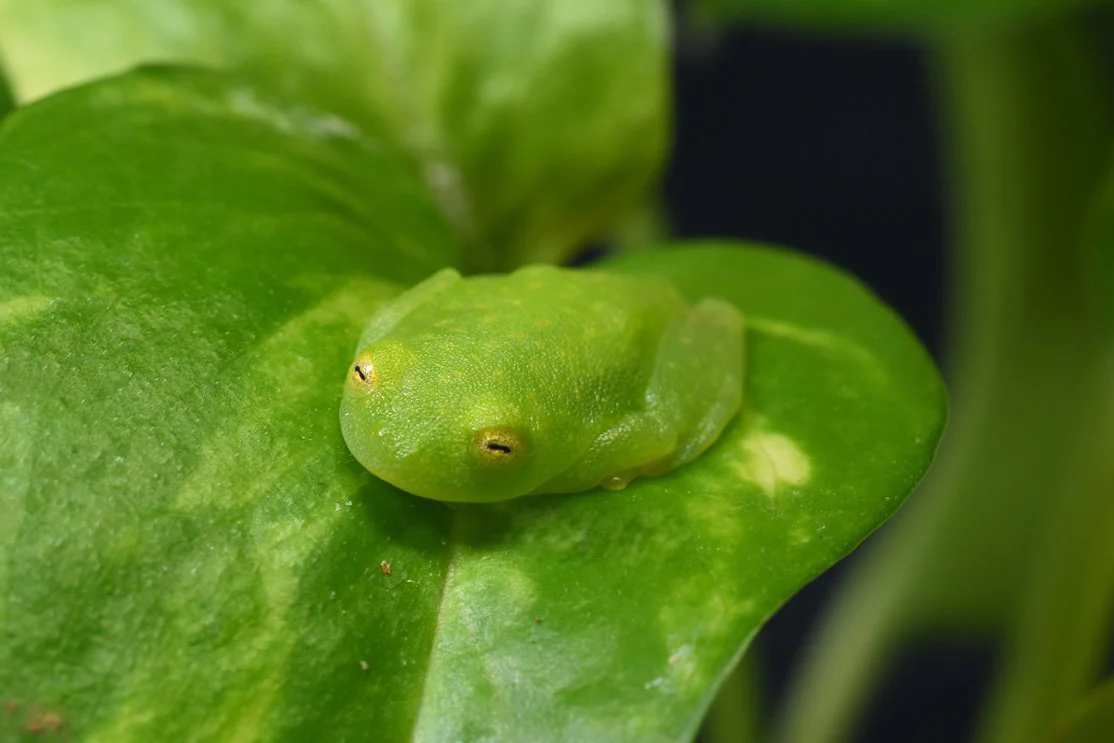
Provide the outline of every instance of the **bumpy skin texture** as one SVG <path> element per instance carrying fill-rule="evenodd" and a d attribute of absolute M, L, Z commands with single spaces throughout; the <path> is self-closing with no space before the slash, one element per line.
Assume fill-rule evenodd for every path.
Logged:
<path fill-rule="evenodd" d="M 351 452 L 372 473 L 403 490 L 444 501 L 491 502 L 529 494 L 578 492 L 601 486 L 618 490 L 636 477 L 661 474 L 694 459 L 709 447 L 739 409 L 743 387 L 743 318 L 733 306 L 713 298 L 690 307 L 666 280 L 532 265 L 508 275 L 463 278 L 452 269 L 443 270 L 381 308 L 366 329 L 348 372 L 341 407 L 341 428 Z"/>

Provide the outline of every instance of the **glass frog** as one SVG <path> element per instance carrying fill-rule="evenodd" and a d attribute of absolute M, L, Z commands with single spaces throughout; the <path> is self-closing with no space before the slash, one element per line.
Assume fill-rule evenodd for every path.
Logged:
<path fill-rule="evenodd" d="M 530 265 L 509 274 L 462 278 L 454 269 L 444 269 L 380 307 L 365 330 L 347 374 L 340 411 L 341 429 L 350 451 L 371 473 L 409 493 L 443 501 L 494 502 L 531 494 L 578 492 L 598 487 L 618 490 L 637 477 L 660 475 L 693 460 L 711 446 L 741 406 L 744 361 L 743 318 L 733 305 L 712 297 L 690 306 L 667 279 Z"/>

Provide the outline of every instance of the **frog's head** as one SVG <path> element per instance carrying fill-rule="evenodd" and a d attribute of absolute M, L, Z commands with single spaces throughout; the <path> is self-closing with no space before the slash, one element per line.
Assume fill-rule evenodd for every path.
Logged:
<path fill-rule="evenodd" d="M 476 379 L 465 365 L 421 361 L 408 345 L 395 341 L 382 341 L 362 350 L 349 368 L 341 408 L 341 426 L 346 443 L 359 462 L 378 477 L 410 493 L 443 501 L 486 502 L 505 500 L 526 494 L 551 476 L 538 456 L 537 411 L 523 408 L 525 401 L 498 397 L 485 379 Z"/>

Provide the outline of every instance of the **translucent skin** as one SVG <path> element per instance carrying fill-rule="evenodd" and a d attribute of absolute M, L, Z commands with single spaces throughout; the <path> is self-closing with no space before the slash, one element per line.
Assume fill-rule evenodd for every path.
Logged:
<path fill-rule="evenodd" d="M 579 492 L 600 486 L 618 490 L 637 477 L 664 473 L 697 457 L 712 444 L 741 406 L 743 365 L 743 320 L 734 306 L 713 298 L 690 307 L 666 280 L 532 265 L 507 275 L 464 278 L 447 268 L 382 307 L 371 321 L 348 368 L 341 406 L 341 427 L 349 449 L 369 471 L 397 487 L 420 496 L 447 501 L 492 502 L 530 494 Z"/>

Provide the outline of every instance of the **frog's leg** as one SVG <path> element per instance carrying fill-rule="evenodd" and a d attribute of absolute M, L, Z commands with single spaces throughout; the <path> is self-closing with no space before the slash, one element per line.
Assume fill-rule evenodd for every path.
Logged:
<path fill-rule="evenodd" d="M 461 280 L 461 276 L 454 268 L 444 268 L 403 293 L 381 305 L 362 335 L 356 349 L 357 353 L 381 338 L 391 330 L 401 319 L 434 296 Z"/>
<path fill-rule="evenodd" d="M 659 463 L 657 473 L 664 472 L 693 460 L 711 446 L 738 411 L 742 401 L 744 366 L 744 319 L 735 307 L 720 299 L 710 298 L 701 301 L 666 334 L 659 347 L 654 371 L 647 389 L 647 404 L 653 415 L 675 429 L 677 436 L 677 448 Z"/>
<path fill-rule="evenodd" d="M 535 489 L 533 493 L 560 493 L 577 492 L 601 486 L 610 489 L 622 489 L 632 480 L 644 474 L 651 474 L 657 463 L 671 456 L 677 445 L 675 433 L 667 426 L 649 416 L 645 410 L 627 414 L 594 441 L 572 467 Z"/>
<path fill-rule="evenodd" d="M 638 477 L 662 474 L 694 459 L 712 444 L 739 409 L 742 395 L 743 355 L 743 320 L 737 309 L 721 300 L 707 298 L 667 328 L 658 348 L 646 395 L 646 407 L 625 416 L 597 439 L 571 468 L 536 489 L 535 493 L 575 492 L 599 486 L 610 489 L 621 489 Z"/>

